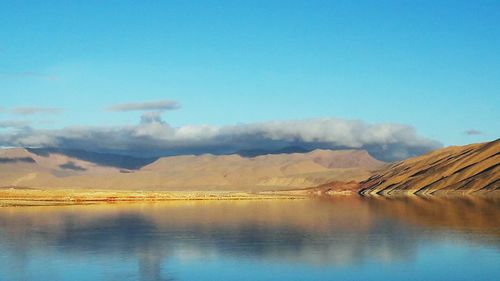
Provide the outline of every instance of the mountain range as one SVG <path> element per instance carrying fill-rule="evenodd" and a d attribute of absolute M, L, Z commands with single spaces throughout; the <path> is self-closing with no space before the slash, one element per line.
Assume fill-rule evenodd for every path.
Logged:
<path fill-rule="evenodd" d="M 64 189 L 180 191 L 248 191 L 252 192 L 273 191 L 312 191 L 322 193 L 358 193 L 365 196 L 380 195 L 386 196 L 415 194 L 420 195 L 497 194 L 500 189 L 500 139 L 491 142 L 461 146 L 454 146 L 436 150 L 420 156 L 393 163 L 385 163 L 374 158 L 365 150 L 324 150 L 302 151 L 298 148 L 292 148 L 261 155 L 263 151 L 246 151 L 239 154 L 225 155 L 187 155 L 152 158 L 145 158 L 85 151 L 42 148 L 13 148 L 0 150 L 0 188 Z"/>
<path fill-rule="evenodd" d="M 263 155 L 252 157 L 245 157 L 238 155 L 190 155 L 155 158 L 145 158 L 71 150 L 14 148 L 0 150 L 0 187 L 53 189 L 58 188 L 83 189 L 160 190 L 244 190 L 259 191 L 309 187 L 333 181 L 361 180 L 369 176 L 371 170 L 381 167 L 384 163 L 373 158 L 365 150 L 316 150 L 304 153 L 287 153 Z"/>

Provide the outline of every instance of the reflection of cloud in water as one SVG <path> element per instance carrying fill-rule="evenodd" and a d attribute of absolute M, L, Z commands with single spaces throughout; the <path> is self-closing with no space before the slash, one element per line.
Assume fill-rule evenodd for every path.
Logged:
<path fill-rule="evenodd" d="M 433 202 L 423 199 L 409 200 L 363 200 L 355 198 L 349 198 L 328 200 L 231 202 L 169 203 L 59 207 L 5 208 L 0 211 L 0 250 L 9 252 L 9 261 L 21 275 L 33 251 L 55 251 L 60 255 L 84 257 L 88 255 L 112 256 L 124 256 L 138 261 L 138 273 L 143 280 L 169 280 L 164 277 L 168 272 L 162 266 L 170 257 L 186 261 L 192 260 L 215 259 L 220 255 L 237 258 L 266 260 L 278 262 L 305 263 L 330 266 L 356 264 L 367 260 L 390 261 L 412 259 L 415 255 L 418 243 L 424 239 L 434 238 L 423 234 L 423 228 L 458 229 L 464 231 L 463 225 L 472 225 L 477 229 L 493 229 L 498 226 L 498 205 L 496 201 L 443 201 Z M 481 218 L 487 211 L 487 220 Z M 495 238 L 499 232 L 493 232 Z"/>
<path fill-rule="evenodd" d="M 138 253 L 137 251 L 140 280 L 148 281 L 165 280 L 174 280 L 174 278 L 166 278 L 162 277 L 162 263 L 166 255 L 167 254 L 165 250 L 161 248 L 152 247 L 141 249 Z"/>

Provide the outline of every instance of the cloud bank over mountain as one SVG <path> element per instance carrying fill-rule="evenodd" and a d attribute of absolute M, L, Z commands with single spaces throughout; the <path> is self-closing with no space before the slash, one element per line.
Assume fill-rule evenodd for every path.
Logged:
<path fill-rule="evenodd" d="M 128 126 L 105 126 L 99 127 L 77 126 L 54 130 L 42 130 L 29 127 L 21 127 L 0 131 L 0 146 L 45 147 L 52 147 L 70 149 L 82 149 L 91 151 L 121 153 L 130 155 L 155 156 L 208 153 L 219 154 L 227 154 L 249 149 L 260 150 L 270 150 L 293 146 L 309 149 L 321 148 L 326 149 L 365 149 L 376 158 L 387 161 L 397 160 L 420 154 L 441 146 L 440 142 L 417 135 L 413 126 L 398 124 L 369 124 L 359 120 L 347 120 L 331 118 L 263 122 L 222 126 L 200 125 L 190 125 L 174 127 L 162 120 L 159 112 L 146 112 L 142 115 L 140 124 Z"/>

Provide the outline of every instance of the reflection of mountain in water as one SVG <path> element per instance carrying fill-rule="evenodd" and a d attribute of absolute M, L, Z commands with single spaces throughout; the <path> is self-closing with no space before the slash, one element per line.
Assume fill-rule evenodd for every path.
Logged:
<path fill-rule="evenodd" d="M 374 213 L 389 217 L 408 224 L 435 231 L 441 231 L 453 230 L 465 235 L 471 234 L 475 240 L 481 239 L 483 243 L 489 242 L 500 245 L 500 198 L 496 197 L 486 198 L 468 197 L 453 197 L 449 198 L 437 197 L 415 198 L 408 197 L 396 198 L 372 198 L 367 201 Z"/>
<path fill-rule="evenodd" d="M 471 228 L 493 238 L 486 241 L 499 243 L 499 203 L 491 199 L 435 200 L 417 199 L 387 200 L 344 198 L 329 200 L 227 202 L 191 202 L 126 205 L 116 205 L 27 208 L 4 208 L 0 214 L 0 249 L 9 252 L 12 258 L 17 257 L 18 269 L 28 262 L 32 251 L 58 251 L 62 255 L 80 257 L 88 255 L 117 256 L 133 258 L 138 261 L 139 273 L 144 280 L 162 280 L 162 263 L 172 257 L 178 259 L 191 259 L 208 258 L 220 255 L 238 258 L 309 263 L 326 266 L 359 263 L 367 259 L 385 260 L 389 262 L 394 260 L 411 259 L 416 255 L 417 244 L 424 239 L 441 239 L 423 232 L 430 228 L 437 228 L 443 231 L 458 230 L 467 234 Z"/>

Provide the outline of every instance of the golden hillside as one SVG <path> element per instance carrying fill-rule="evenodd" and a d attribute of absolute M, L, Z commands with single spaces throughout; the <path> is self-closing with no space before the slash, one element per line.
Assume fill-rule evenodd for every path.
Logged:
<path fill-rule="evenodd" d="M 418 157 L 412 158 L 386 166 L 361 184 L 360 194 L 371 195 L 376 194 L 385 195 L 419 194 L 424 195 L 469 194 L 485 194 L 500 190 L 500 139 L 491 142 L 451 147 L 440 149 Z"/>

